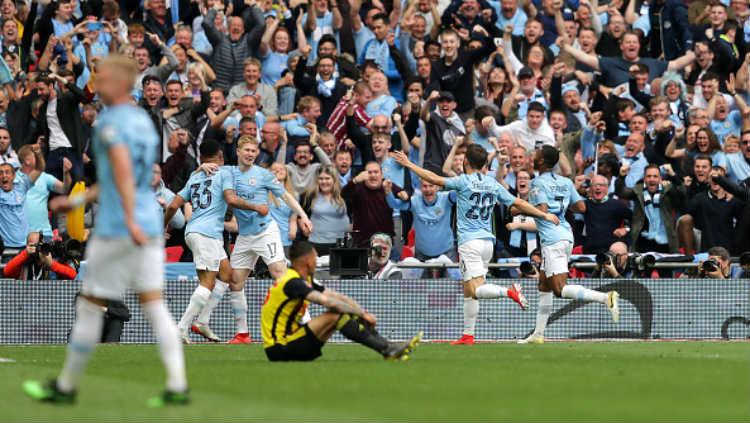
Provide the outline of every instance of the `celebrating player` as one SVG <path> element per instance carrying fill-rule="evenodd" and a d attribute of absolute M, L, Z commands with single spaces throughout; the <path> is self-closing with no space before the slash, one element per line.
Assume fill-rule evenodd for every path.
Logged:
<path fill-rule="evenodd" d="M 247 303 L 244 291 L 245 282 L 259 257 L 264 260 L 273 278 L 281 277 L 287 269 L 283 246 L 278 226 L 271 216 L 246 210 L 236 209 L 235 214 L 239 228 L 239 233 L 231 257 L 232 276 L 230 286 L 232 308 L 237 326 L 237 333 L 229 343 L 238 344 L 251 342 L 247 320 Z M 307 215 L 297 201 L 269 171 L 259 166 L 254 166 L 254 162 L 260 151 L 257 139 L 250 136 L 244 136 L 239 139 L 237 146 L 239 166 L 221 169 L 230 173 L 238 197 L 254 201 L 267 209 L 268 197 L 269 192 L 281 199 L 300 217 L 300 224 L 303 229 L 311 231 L 313 226 Z M 218 170 L 213 166 L 201 166 L 208 173 Z M 211 313 L 209 308 L 205 314 Z"/>
<path fill-rule="evenodd" d="M 168 206 L 164 217 L 165 227 L 179 208 L 189 201 L 192 209 L 192 214 L 186 228 L 186 243 L 193 253 L 194 261 L 199 280 L 199 285 L 191 296 L 190 301 L 178 325 L 183 343 L 190 343 L 188 331 L 194 318 L 199 315 L 206 305 L 216 282 L 217 272 L 221 280 L 229 280 L 230 270 L 223 242 L 224 218 L 228 205 L 240 210 L 266 215 L 270 209 L 264 204 L 253 204 L 237 197 L 235 193 L 232 177 L 227 170 L 222 169 L 210 175 L 200 171 L 194 172 L 184 187 Z M 212 140 L 206 140 L 200 146 L 201 163 L 219 166 L 223 165 L 223 154 L 220 144 Z M 206 326 L 200 326 L 200 333 L 209 340 L 218 341 L 218 337 Z"/>
<path fill-rule="evenodd" d="M 388 341 L 375 331 L 376 317 L 364 310 L 355 300 L 313 282 L 313 277 L 316 267 L 317 252 L 309 242 L 297 241 L 290 247 L 290 258 L 293 266 L 277 279 L 269 290 L 261 310 L 261 325 L 265 351 L 269 361 L 311 361 L 321 356 L 321 348 L 337 329 L 346 338 L 371 348 L 387 359 L 398 360 L 407 360 L 421 339 L 421 332 L 414 336 L 410 341 L 398 343 Z M 304 325 L 300 321 L 307 307 L 309 301 L 327 307 L 327 311 L 313 318 Z"/>
<path fill-rule="evenodd" d="M 164 274 L 162 230 L 159 207 L 150 185 L 155 154 L 160 138 L 146 112 L 130 104 L 130 96 L 137 71 L 133 60 L 116 54 L 98 61 L 96 84 L 98 95 L 107 107 L 99 116 L 93 139 L 97 160 L 97 177 L 100 188 L 72 198 L 58 197 L 50 205 L 53 210 L 65 212 L 93 201 L 100 190 L 99 210 L 91 239 L 86 252 L 87 269 L 76 305 L 76 320 L 71 332 L 64 366 L 58 378 L 45 385 L 35 381 L 26 381 L 23 386 L 26 393 L 37 400 L 58 403 L 72 403 L 75 399 L 78 382 L 89 358 L 101 336 L 104 319 L 104 308 L 108 300 L 121 300 L 126 288 L 132 288 L 138 295 L 142 310 L 159 342 L 162 359 L 167 373 L 166 390 L 162 396 L 148 400 L 151 407 L 167 404 L 184 404 L 188 402 L 188 392 L 183 353 L 176 326 L 162 298 Z"/>
<path fill-rule="evenodd" d="M 518 342 L 525 344 L 541 344 L 544 340 L 543 334 L 552 308 L 552 293 L 559 298 L 598 302 L 606 305 L 616 323 L 619 319 L 618 294 L 615 290 L 605 293 L 585 288 L 580 285 L 567 285 L 569 255 L 572 251 L 573 239 L 572 229 L 564 218 L 567 209 L 581 213 L 585 212 L 585 204 L 570 179 L 555 174 L 552 170 L 559 160 L 559 151 L 553 146 L 544 146 L 536 151 L 533 164 L 540 174 L 532 182 L 529 198 L 531 203 L 543 212 L 550 212 L 559 217 L 561 225 L 550 225 L 547 220 L 535 219 L 541 242 L 542 264 L 539 273 L 539 299 L 535 331 L 528 337 Z"/>
<path fill-rule="evenodd" d="M 491 284 L 485 284 L 485 277 L 493 251 L 494 237 L 492 233 L 492 210 L 498 200 L 507 206 L 515 206 L 523 213 L 549 222 L 555 225 L 559 223 L 558 216 L 541 211 L 520 198 L 514 197 L 493 178 L 484 174 L 488 156 L 486 150 L 477 144 L 470 144 L 467 149 L 465 159 L 465 173 L 456 177 L 446 178 L 424 169 L 409 161 L 408 157 L 401 152 L 390 153 L 397 162 L 413 171 L 424 180 L 457 192 L 457 211 L 458 252 L 460 257 L 460 267 L 464 284 L 464 329 L 462 337 L 452 344 L 474 344 L 474 334 L 479 305 L 478 299 L 493 299 L 507 296 L 517 303 L 525 310 L 528 304 L 521 291 L 520 285 L 514 284 L 509 288 Z"/>

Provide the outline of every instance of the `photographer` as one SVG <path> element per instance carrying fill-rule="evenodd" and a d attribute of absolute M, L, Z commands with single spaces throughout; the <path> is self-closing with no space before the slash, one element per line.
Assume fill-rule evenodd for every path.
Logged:
<path fill-rule="evenodd" d="M 370 279 L 402 279 L 402 272 L 389 258 L 391 253 L 392 245 L 392 241 L 390 236 L 384 233 L 376 233 L 370 239 L 370 254 L 368 262 L 368 270 L 370 275 Z"/>
<path fill-rule="evenodd" d="M 39 232 L 30 232 L 27 237 L 27 241 L 26 248 L 7 263 L 3 270 L 3 276 L 7 278 L 12 278 L 20 280 L 46 280 L 50 279 L 67 280 L 74 280 L 78 272 L 73 267 L 56 261 L 49 250 L 49 244 L 40 243 L 41 235 Z"/>
<path fill-rule="evenodd" d="M 730 255 L 727 249 L 723 247 L 713 247 L 708 250 L 709 256 L 707 260 L 701 262 L 698 267 L 698 277 L 702 278 L 719 279 L 727 279 L 730 275 L 730 265 L 731 267 Z"/>
<path fill-rule="evenodd" d="M 623 242 L 613 242 L 606 253 L 600 253 L 596 255 L 596 262 L 597 264 L 592 273 L 592 277 L 605 278 L 621 278 L 632 277 L 633 273 L 630 266 L 630 262 L 628 258 L 628 246 Z"/>
<path fill-rule="evenodd" d="M 528 262 L 522 262 L 519 267 L 519 277 L 522 278 L 539 279 L 539 270 L 541 266 L 542 262 L 541 250 L 538 248 L 536 248 L 530 253 Z"/>

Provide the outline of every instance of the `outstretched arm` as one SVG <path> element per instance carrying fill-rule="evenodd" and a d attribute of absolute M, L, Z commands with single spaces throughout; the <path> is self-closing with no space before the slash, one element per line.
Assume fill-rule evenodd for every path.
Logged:
<path fill-rule="evenodd" d="M 546 220 L 557 225 L 560 223 L 559 218 L 553 214 L 546 212 L 546 206 L 542 209 L 536 207 L 521 198 L 518 198 L 514 201 L 512 206 L 516 208 L 522 214 Z"/>
<path fill-rule="evenodd" d="M 306 233 L 311 233 L 313 229 L 313 226 L 307 214 L 296 199 L 288 192 L 285 192 L 282 197 L 282 199 L 292 210 L 296 214 L 300 217 L 301 230 Z"/>
<path fill-rule="evenodd" d="M 390 156 L 393 157 L 396 162 L 415 173 L 422 179 L 439 186 L 445 186 L 446 182 L 446 178 L 423 168 L 411 162 L 406 155 L 402 151 L 390 152 Z"/>

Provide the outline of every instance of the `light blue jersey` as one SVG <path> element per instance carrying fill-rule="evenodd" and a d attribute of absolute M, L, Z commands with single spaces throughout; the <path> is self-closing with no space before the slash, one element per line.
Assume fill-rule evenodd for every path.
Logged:
<path fill-rule="evenodd" d="M 224 227 L 224 219 L 227 209 L 227 205 L 224 199 L 224 191 L 233 189 L 232 179 L 228 170 L 222 167 L 219 171 L 210 176 L 201 171 L 193 173 L 184 187 L 178 194 L 182 199 L 191 203 L 192 209 L 192 214 L 185 231 L 186 235 L 190 233 L 197 233 L 213 239 L 222 239 Z"/>
<path fill-rule="evenodd" d="M 24 201 L 27 193 L 30 189 L 32 184 L 28 176 L 17 171 L 12 188 L 9 192 L 0 189 L 0 238 L 3 240 L 5 247 L 21 248 L 25 246 L 28 232 L 28 225 L 26 216 L 24 212 Z"/>
<path fill-rule="evenodd" d="M 53 234 L 49 218 L 48 210 L 47 206 L 50 192 L 54 191 L 56 185 L 59 181 L 53 176 L 43 171 L 27 193 L 24 205 L 24 211 L 26 215 L 29 227 L 29 232 L 41 232 L 44 237 L 51 238 Z"/>
<path fill-rule="evenodd" d="M 471 240 L 478 239 L 494 240 L 495 238 L 492 232 L 492 218 L 494 205 L 498 201 L 508 207 L 513 204 L 516 199 L 501 185 L 495 179 L 477 172 L 469 175 L 463 174 L 459 176 L 446 179 L 445 188 L 457 192 L 457 229 L 459 246 Z"/>
<path fill-rule="evenodd" d="M 278 205 L 271 202 L 269 205 L 269 214 L 278 225 L 283 247 L 291 246 L 293 240 L 289 238 L 289 224 L 293 211 L 283 200 L 277 199 Z"/>
<path fill-rule="evenodd" d="M 134 219 L 148 237 L 160 237 L 163 229 L 160 208 L 150 186 L 157 149 L 161 139 L 155 129 L 152 121 L 143 109 L 127 104 L 111 107 L 100 113 L 93 137 L 93 144 L 97 162 L 97 177 L 100 188 L 99 201 L 100 208 L 97 213 L 94 231 L 95 236 L 107 238 L 121 238 L 130 236 L 127 227 L 120 197 L 115 184 L 112 164 L 109 158 L 109 149 L 117 145 L 124 145 L 128 148 L 135 185 L 135 204 Z"/>
<path fill-rule="evenodd" d="M 438 192 L 436 199 L 429 204 L 420 192 L 415 192 L 408 202 L 396 198 L 391 192 L 385 197 L 389 206 L 396 210 L 411 210 L 414 216 L 413 225 L 415 232 L 415 248 L 421 253 L 430 257 L 436 257 L 451 250 L 454 246 L 454 238 L 451 226 L 451 214 L 452 207 L 456 202 L 456 192 Z"/>
<path fill-rule="evenodd" d="M 559 226 L 542 218 L 535 218 L 538 232 L 542 245 L 547 246 L 560 241 L 574 241 L 571 227 L 565 218 L 566 211 L 570 204 L 583 200 L 576 190 L 571 179 L 547 171 L 532 180 L 529 196 L 529 202 L 535 206 L 546 204 L 548 208 L 548 212 L 557 216 L 560 221 Z"/>
<path fill-rule="evenodd" d="M 286 191 L 283 186 L 271 172 L 259 166 L 253 166 L 245 172 L 240 171 L 239 167 L 235 166 L 229 168 L 234 188 L 238 197 L 254 204 L 268 204 L 268 192 L 273 193 L 280 201 Z M 261 217 L 257 212 L 239 209 L 235 209 L 234 212 L 239 228 L 239 235 L 255 235 L 261 233 L 273 220 L 270 214 Z"/>

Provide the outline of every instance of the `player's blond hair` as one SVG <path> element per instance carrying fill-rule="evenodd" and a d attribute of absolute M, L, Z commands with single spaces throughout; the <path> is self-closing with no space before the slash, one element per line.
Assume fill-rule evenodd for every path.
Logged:
<path fill-rule="evenodd" d="M 245 135 L 240 137 L 237 144 L 237 148 L 239 149 L 243 148 L 245 144 L 253 144 L 257 146 L 259 146 L 259 142 L 257 138 L 249 135 Z"/>
<path fill-rule="evenodd" d="M 133 88 L 138 71 L 136 63 L 132 58 L 118 54 L 111 54 L 99 61 L 96 67 L 100 70 L 106 67 L 110 67 L 115 71 L 114 73 L 120 77 L 124 78 L 129 84 L 129 90 Z"/>

